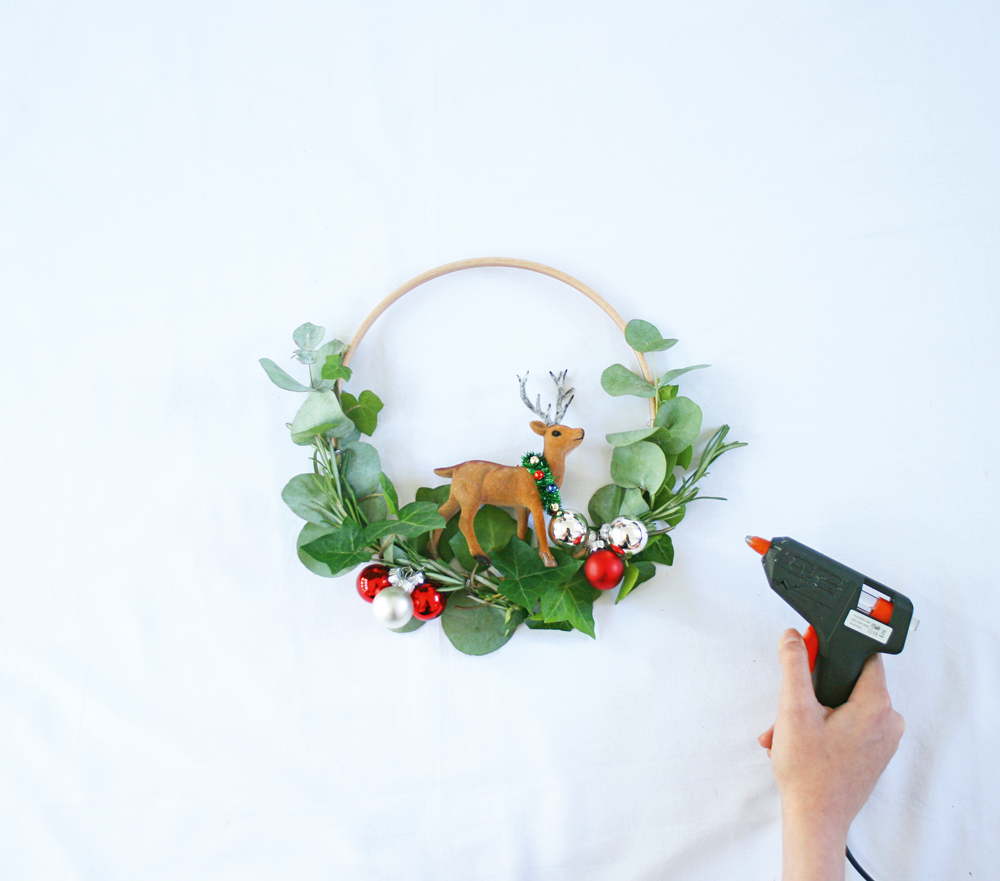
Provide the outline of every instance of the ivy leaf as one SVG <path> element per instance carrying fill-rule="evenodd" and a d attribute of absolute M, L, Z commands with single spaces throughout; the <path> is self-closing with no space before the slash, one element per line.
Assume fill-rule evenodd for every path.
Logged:
<path fill-rule="evenodd" d="M 299 409 L 290 426 L 292 439 L 297 445 L 310 445 L 315 435 L 327 435 L 340 438 L 345 437 L 354 430 L 354 424 L 343 414 L 334 392 L 327 390 L 311 391 Z"/>
<path fill-rule="evenodd" d="M 326 564 L 334 576 L 343 574 L 360 564 L 369 560 L 372 552 L 364 544 L 362 530 L 355 522 L 347 520 L 341 527 L 330 533 L 319 537 L 302 546 L 301 550 L 318 562 Z"/>
<path fill-rule="evenodd" d="M 562 584 L 546 589 L 541 598 L 541 610 L 544 622 L 567 621 L 577 629 L 596 639 L 595 634 L 592 608 L 594 600 L 601 594 L 588 583 L 582 571 L 577 571 L 572 578 Z"/>
<path fill-rule="evenodd" d="M 392 516 L 398 516 L 399 507 L 397 491 L 388 476 L 383 472 L 380 476 L 380 483 L 382 490 L 389 512 Z"/>
<path fill-rule="evenodd" d="M 634 350 L 641 353 L 661 351 L 668 349 L 677 343 L 677 339 L 664 339 L 656 327 L 650 323 L 639 319 L 634 319 L 625 326 L 625 338 L 628 345 Z"/>
<path fill-rule="evenodd" d="M 455 648 L 468 655 L 485 655 L 498 649 L 509 641 L 517 627 L 528 614 L 524 609 L 514 609 L 509 619 L 502 609 L 475 602 L 463 591 L 451 595 L 441 617 L 443 630 Z"/>
<path fill-rule="evenodd" d="M 315 360 L 310 367 L 310 377 L 314 388 L 319 388 L 323 387 L 322 370 L 327 358 L 331 355 L 341 354 L 346 347 L 344 343 L 339 340 L 334 339 L 325 343 L 316 350 L 315 355 Z"/>
<path fill-rule="evenodd" d="M 615 601 L 616 605 L 637 586 L 655 576 L 655 567 L 653 563 L 644 561 L 636 562 L 631 561 L 626 564 L 623 582 Z"/>
<path fill-rule="evenodd" d="M 657 437 L 657 442 L 666 453 L 678 454 L 696 440 L 702 425 L 702 412 L 699 406 L 689 398 L 680 396 L 661 404 L 654 420 L 654 425 L 664 432 Z"/>
<path fill-rule="evenodd" d="M 627 446 L 616 447 L 613 452 L 610 470 L 612 479 L 619 485 L 625 487 L 637 487 L 654 494 L 662 484 L 666 475 L 666 461 L 663 451 L 655 444 L 644 440 Z"/>
<path fill-rule="evenodd" d="M 261 358 L 259 362 L 273 383 L 283 389 L 298 392 L 307 392 L 311 390 L 310 388 L 297 381 L 271 359 Z"/>
<path fill-rule="evenodd" d="M 610 522 L 619 515 L 624 496 L 624 489 L 616 484 L 609 484 L 597 490 L 592 497 L 588 505 L 588 512 L 591 524 L 596 527 Z"/>
<path fill-rule="evenodd" d="M 601 378 L 602 388 L 610 395 L 614 396 L 631 395 L 646 398 L 653 398 L 657 393 L 656 387 L 621 364 L 614 364 L 603 371 Z"/>
<path fill-rule="evenodd" d="M 416 501 L 427 501 L 434 502 L 439 508 L 447 500 L 450 494 L 450 483 L 433 488 L 423 487 L 417 489 L 415 495 Z"/>
<path fill-rule="evenodd" d="M 315 349 L 321 342 L 325 334 L 325 328 L 306 322 L 298 327 L 293 333 L 293 340 L 300 349 L 309 350 Z"/>
<path fill-rule="evenodd" d="M 613 446 L 625 446 L 650 437 L 660 430 L 654 425 L 653 427 L 637 430 L 614 433 L 606 435 L 606 439 L 607 443 Z"/>
<path fill-rule="evenodd" d="M 343 356 L 340 353 L 328 355 L 323 363 L 321 370 L 321 378 L 328 380 L 349 380 L 352 374 L 352 370 L 342 365 Z"/>
<path fill-rule="evenodd" d="M 329 501 L 321 485 L 319 478 L 313 473 L 294 475 L 282 490 L 281 497 L 289 507 L 296 515 L 309 522 L 319 524 L 327 524 L 330 516 L 328 510 Z"/>
<path fill-rule="evenodd" d="M 371 445 L 360 441 L 344 444 L 341 462 L 342 473 L 358 499 L 362 498 L 375 492 L 380 487 L 381 469 L 378 451 Z"/>
<path fill-rule="evenodd" d="M 399 510 L 399 520 L 413 529 L 417 529 L 421 532 L 442 528 L 446 525 L 446 520 L 438 511 L 439 506 L 427 501 L 415 501 L 405 506 Z"/>
<path fill-rule="evenodd" d="M 674 550 L 670 536 L 665 534 L 651 537 L 646 547 L 641 553 L 634 556 L 632 562 L 641 562 L 658 563 L 668 566 L 672 565 L 674 557 Z"/>
<path fill-rule="evenodd" d="M 358 399 L 346 392 L 341 393 L 341 404 L 345 413 L 353 421 L 360 431 L 370 436 L 374 433 L 377 423 L 377 415 L 383 408 L 383 403 L 372 391 L 364 390 Z"/>
<path fill-rule="evenodd" d="M 573 558 L 554 548 L 553 555 L 558 563 L 557 567 L 546 567 L 542 562 L 537 551 L 522 540 L 515 537 L 493 556 L 493 564 L 505 578 L 496 589 L 510 600 L 528 609 L 533 609 L 542 596 L 572 576 L 582 565 L 582 561 Z"/>
<path fill-rule="evenodd" d="M 702 364 L 672 370 L 667 372 L 658 380 L 658 386 L 664 386 L 670 383 L 675 379 L 680 376 L 694 370 L 706 368 L 712 365 Z"/>
<path fill-rule="evenodd" d="M 540 615 L 536 616 L 530 616 L 525 621 L 526 626 L 531 629 L 546 630 L 573 631 L 573 626 L 567 621 L 545 622 Z"/>
<path fill-rule="evenodd" d="M 664 385 L 659 388 L 658 395 L 660 402 L 668 401 L 676 397 L 678 390 L 678 385 Z"/>

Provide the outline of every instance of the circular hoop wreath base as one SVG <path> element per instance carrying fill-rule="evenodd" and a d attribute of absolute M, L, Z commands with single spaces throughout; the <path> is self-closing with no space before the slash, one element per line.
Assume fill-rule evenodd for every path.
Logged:
<path fill-rule="evenodd" d="M 446 264 L 412 278 L 378 304 L 346 345 L 337 339 L 324 342 L 325 329 L 307 322 L 294 331 L 295 357 L 303 366 L 302 382 L 267 358 L 259 362 L 277 386 L 305 396 L 289 425 L 292 442 L 311 449 L 312 471 L 291 477 L 281 497 L 305 523 L 298 538 L 298 555 L 308 569 L 325 577 L 340 577 L 364 565 L 357 579 L 360 609 L 367 600 L 382 625 L 406 633 L 438 618 L 454 647 L 467 654 L 484 655 L 504 645 L 522 623 L 529 629 L 578 630 L 594 638 L 593 602 L 604 592 L 617 587 L 616 604 L 654 576 L 657 565 L 671 565 L 674 551 L 670 533 L 683 520 L 689 503 L 702 498 L 700 484 L 714 460 L 743 443 L 725 441 L 730 427 L 724 424 L 695 452 L 703 414 L 695 402 L 679 393 L 678 378 L 703 364 L 656 372 L 653 359 L 678 341 L 664 338 L 653 324 L 637 319 L 627 322 L 595 291 L 570 275 L 542 264 L 510 258 L 477 258 Z M 535 537 L 527 532 L 527 512 L 517 521 L 508 507 L 490 504 L 491 496 L 459 466 L 443 470 L 454 482 L 419 488 L 414 500 L 402 504 L 374 445 L 368 441 L 376 431 L 384 406 L 375 391 L 359 388 L 349 363 L 369 329 L 394 302 L 424 283 L 454 272 L 487 267 L 511 268 L 545 274 L 580 292 L 601 308 L 621 331 L 638 364 L 638 373 L 617 362 L 603 371 L 600 385 L 611 396 L 633 396 L 649 400 L 649 423 L 605 436 L 613 448 L 609 483 L 593 494 L 586 513 L 564 510 L 559 499 L 563 459 L 579 429 L 560 423 L 574 390 L 564 388 L 566 373 L 551 376 L 557 383 L 556 419 L 529 400 L 522 380 L 522 399 L 540 417 L 531 425 L 546 443 L 542 452 L 512 450 L 509 467 L 499 465 L 500 480 L 518 488 L 517 505 L 534 511 Z M 470 511 L 465 517 L 457 512 L 462 498 Z"/>

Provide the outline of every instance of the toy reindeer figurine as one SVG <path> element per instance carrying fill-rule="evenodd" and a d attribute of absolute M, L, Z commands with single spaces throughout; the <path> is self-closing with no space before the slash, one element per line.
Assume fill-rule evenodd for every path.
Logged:
<path fill-rule="evenodd" d="M 533 518 L 540 557 L 546 566 L 553 567 L 557 565 L 548 548 L 543 504 L 534 474 L 526 465 L 506 466 L 482 460 L 471 460 L 451 467 L 435 469 L 435 475 L 452 479 L 449 498 L 438 510 L 447 520 L 460 510 L 459 529 L 467 541 L 471 553 L 480 565 L 489 566 L 492 562 L 478 543 L 474 530 L 474 517 L 479 508 L 485 504 L 515 508 L 517 517 L 517 537 L 524 540 L 527 534 L 529 512 Z M 558 375 L 549 373 L 557 387 L 556 411 L 554 418 L 550 418 L 551 406 L 543 413 L 539 396 L 534 406 L 524 392 L 528 374 L 523 379 L 519 377 L 521 398 L 527 407 L 544 421 L 533 420 L 529 425 L 535 433 L 544 437 L 543 457 L 557 487 L 561 487 L 565 471 L 565 458 L 584 439 L 584 429 L 567 427 L 560 422 L 573 399 L 573 389 L 564 391 L 567 370 Z M 441 529 L 432 532 L 429 551 L 436 558 Z"/>

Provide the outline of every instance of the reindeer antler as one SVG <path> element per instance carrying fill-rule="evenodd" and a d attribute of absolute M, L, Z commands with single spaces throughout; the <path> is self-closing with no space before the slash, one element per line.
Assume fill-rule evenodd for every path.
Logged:
<path fill-rule="evenodd" d="M 574 398 L 575 389 L 564 390 L 564 386 L 568 370 L 564 370 L 558 376 L 550 371 L 550 376 L 556 384 L 557 396 L 555 404 L 556 410 L 554 420 L 551 415 L 552 404 L 544 412 L 541 407 L 540 395 L 538 395 L 535 405 L 531 403 L 526 393 L 526 384 L 531 372 L 527 372 L 523 378 L 518 376 L 520 387 L 520 395 L 523 402 L 532 412 L 538 416 L 548 425 L 560 424 L 569 406 Z"/>

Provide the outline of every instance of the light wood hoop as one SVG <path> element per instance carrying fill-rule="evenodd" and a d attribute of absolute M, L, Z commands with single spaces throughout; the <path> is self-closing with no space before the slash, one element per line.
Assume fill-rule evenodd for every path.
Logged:
<path fill-rule="evenodd" d="M 344 367 L 348 365 L 362 340 L 376 320 L 395 302 L 411 291 L 427 282 L 454 272 L 477 268 L 512 268 L 535 272 L 558 280 L 580 292 L 605 312 L 624 334 L 626 323 L 612 306 L 591 288 L 575 278 L 547 265 L 514 258 L 486 257 L 466 259 L 445 264 L 418 275 L 397 288 L 377 305 L 361 325 L 350 342 L 343 360 Z M 655 385 L 655 379 L 643 354 L 633 350 L 643 376 L 649 382 Z M 656 415 L 655 401 L 650 399 L 649 406 L 651 419 Z"/>

